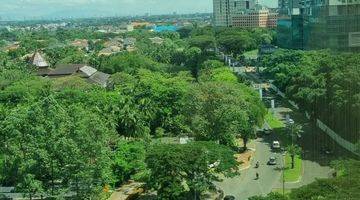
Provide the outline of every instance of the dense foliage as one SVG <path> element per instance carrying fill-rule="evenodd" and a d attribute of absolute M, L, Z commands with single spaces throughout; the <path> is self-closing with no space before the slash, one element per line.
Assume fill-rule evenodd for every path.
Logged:
<path fill-rule="evenodd" d="M 343 53 L 339 54 L 334 54 L 327 51 L 304 51 L 280 50 L 269 56 L 265 56 L 262 61 L 262 64 L 267 67 L 264 73 L 273 80 L 276 85 L 296 101 L 299 105 L 310 113 L 315 118 L 319 118 L 330 126 L 337 132 L 350 141 L 357 142 L 360 138 L 359 134 L 360 130 L 360 114 L 360 84 L 360 55 Z"/>
<path fill-rule="evenodd" d="M 42 194 L 60 198 L 76 193 L 76 199 L 103 199 L 102 190 L 111 186 L 119 186 L 130 179 L 145 182 L 149 188 L 156 189 L 160 198 L 185 198 L 190 194 L 198 195 L 212 187 L 212 181 L 216 179 L 215 174 L 233 172 L 237 165 L 231 149 L 237 137 L 241 137 L 246 141 L 254 136 L 255 126 L 261 124 L 265 113 L 264 108 L 257 94 L 244 84 L 216 58 L 214 51 L 215 43 L 213 32 L 206 28 L 192 29 L 186 37 L 178 33 L 152 33 L 142 30 L 121 34 L 106 34 L 92 31 L 88 29 L 58 29 L 56 31 L 40 30 L 11 32 L 4 31 L 0 33 L 8 43 L 19 41 L 17 48 L 0 52 L 0 184 L 6 186 L 15 186 L 17 191 L 30 196 Z M 78 76 L 68 76 L 54 79 L 34 76 L 35 68 L 27 63 L 27 55 L 41 49 L 50 65 L 86 63 L 104 72 L 111 74 L 111 85 L 107 88 L 101 88 L 86 81 Z M 99 56 L 98 51 L 102 48 L 104 43 L 115 37 L 133 37 L 137 39 L 135 52 L 121 52 L 108 56 Z M 153 143 L 152 140 L 164 137 L 192 136 L 196 141 L 185 145 L 169 145 Z M 89 49 L 73 47 L 70 43 L 77 39 L 88 39 Z M 162 44 L 152 44 L 149 38 L 158 36 L 165 40 Z M 170 170 L 166 171 L 161 163 L 166 163 Z M 209 167 L 210 164 L 218 162 L 218 166 Z M 171 187 L 166 183 L 172 181 Z"/>
<path fill-rule="evenodd" d="M 153 146 L 147 155 L 146 162 L 151 171 L 150 182 L 150 186 L 158 191 L 160 199 L 182 199 L 197 198 L 201 193 L 211 188 L 214 180 L 218 180 L 213 172 L 219 172 L 231 175 L 234 169 L 235 171 L 237 164 L 234 158 L 234 153 L 226 147 L 217 145 L 212 142 L 195 142 L 184 145 L 162 144 Z M 210 163 L 213 167 L 209 168 Z"/>

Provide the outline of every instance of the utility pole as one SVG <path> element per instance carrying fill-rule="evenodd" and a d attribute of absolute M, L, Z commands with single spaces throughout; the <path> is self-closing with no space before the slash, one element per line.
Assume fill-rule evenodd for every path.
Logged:
<path fill-rule="evenodd" d="M 282 166 L 283 164 L 282 169 L 282 180 L 283 186 L 282 191 L 283 189 L 282 193 L 283 191 L 283 196 L 285 196 L 285 172 L 284 174 L 285 170 L 285 159 L 286 153 L 285 151 L 282 155 L 282 159 L 283 157 L 282 162 Z"/>

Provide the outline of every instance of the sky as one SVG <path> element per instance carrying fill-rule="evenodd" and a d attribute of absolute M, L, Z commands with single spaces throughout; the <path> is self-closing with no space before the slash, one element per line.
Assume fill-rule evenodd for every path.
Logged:
<path fill-rule="evenodd" d="M 212 0 L 0 0 L 0 16 L 3 20 L 44 18 L 42 19 L 77 17 L 92 17 L 115 16 L 128 16 L 141 15 L 148 13 L 153 15 L 160 14 L 167 14 L 175 12 L 182 14 L 199 12 L 200 13 L 208 13 L 212 12 Z M 265 5 L 271 7 L 276 7 L 277 3 L 277 0 L 259 0 Z"/>

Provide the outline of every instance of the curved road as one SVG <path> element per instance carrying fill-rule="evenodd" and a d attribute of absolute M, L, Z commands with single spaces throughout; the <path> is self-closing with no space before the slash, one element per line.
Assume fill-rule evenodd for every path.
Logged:
<path fill-rule="evenodd" d="M 272 140 L 271 136 L 269 136 L 264 138 L 260 138 L 255 141 L 256 145 L 256 151 L 249 169 L 243 170 L 239 176 L 232 178 L 226 178 L 221 182 L 217 182 L 216 185 L 224 191 L 225 195 L 232 195 L 236 197 L 236 200 L 245 200 L 252 196 L 261 195 L 265 195 L 271 192 L 275 185 L 281 181 L 282 170 L 281 172 L 282 162 L 282 158 L 281 153 L 276 153 L 272 152 L 270 143 Z M 277 159 L 277 165 L 273 166 L 269 166 L 266 164 L 270 156 L 275 156 Z M 260 161 L 260 167 L 256 169 L 255 166 L 256 161 Z M 259 180 L 255 180 L 256 172 L 258 172 L 260 176 Z"/>

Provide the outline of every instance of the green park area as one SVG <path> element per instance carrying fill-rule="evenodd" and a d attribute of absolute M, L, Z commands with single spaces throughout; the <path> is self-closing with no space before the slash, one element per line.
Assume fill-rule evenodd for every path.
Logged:
<path fill-rule="evenodd" d="M 285 126 L 285 124 L 279 119 L 269 110 L 267 114 L 265 116 L 265 120 L 269 125 L 272 129 L 284 128 Z"/>
<path fill-rule="evenodd" d="M 301 156 L 295 156 L 294 163 L 294 168 L 291 168 L 291 156 L 288 154 L 286 154 L 285 159 L 285 169 L 284 174 L 285 182 L 295 182 L 299 180 L 302 174 L 302 159 L 299 157 Z"/>

